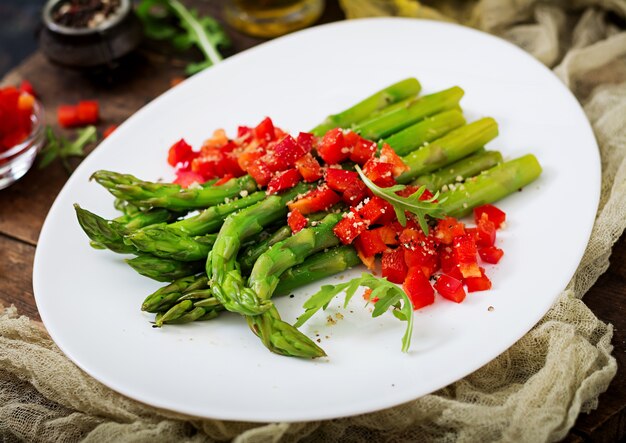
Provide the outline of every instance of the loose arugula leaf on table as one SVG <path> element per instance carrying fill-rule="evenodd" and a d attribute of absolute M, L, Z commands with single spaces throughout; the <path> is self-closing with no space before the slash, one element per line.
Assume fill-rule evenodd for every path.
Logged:
<path fill-rule="evenodd" d="M 46 129 L 46 142 L 45 147 L 39 152 L 39 159 L 38 168 L 42 169 L 46 167 L 57 158 L 61 161 L 67 172 L 71 174 L 72 170 L 71 166 L 68 161 L 69 157 L 84 157 L 86 146 L 97 141 L 97 131 L 95 126 L 88 126 L 77 131 L 78 136 L 75 140 L 71 141 L 61 136 L 57 136 L 49 125 Z"/>
<path fill-rule="evenodd" d="M 137 14 L 143 22 L 145 34 L 150 38 L 161 40 L 169 40 L 178 50 L 186 50 L 194 45 L 203 53 L 205 60 L 201 62 L 187 64 L 186 73 L 190 75 L 200 71 L 221 61 L 222 57 L 217 48 L 230 45 L 228 37 L 218 22 L 209 16 L 201 16 L 194 10 L 188 10 L 183 4 L 176 0 L 142 0 L 136 9 Z"/>
<path fill-rule="evenodd" d="M 407 221 L 405 211 L 407 211 L 415 215 L 419 224 L 425 235 L 428 235 L 429 231 L 428 225 L 426 219 L 427 215 L 434 218 L 443 218 L 445 215 L 437 200 L 439 192 L 429 199 L 423 200 L 419 198 L 424 194 L 426 187 L 422 186 L 415 192 L 407 197 L 402 197 L 396 193 L 405 189 L 406 185 L 395 185 L 390 187 L 382 188 L 373 183 L 363 172 L 358 165 L 355 168 L 361 179 L 370 190 L 377 196 L 384 199 L 392 205 L 399 223 L 404 227 Z"/>
<path fill-rule="evenodd" d="M 336 285 L 325 285 L 304 303 L 305 312 L 298 317 L 294 327 L 300 327 L 320 309 L 325 310 L 331 301 L 340 293 L 345 292 L 344 308 L 345 308 L 359 287 L 366 287 L 372 290 L 370 300 L 378 298 L 372 313 L 373 318 L 377 317 L 388 311 L 389 308 L 393 308 L 393 314 L 397 319 L 408 322 L 402 340 L 402 352 L 408 352 L 410 345 L 413 326 L 413 316 L 412 305 L 407 295 L 401 288 L 384 278 L 379 278 L 365 272 L 361 276 L 348 282 Z"/>

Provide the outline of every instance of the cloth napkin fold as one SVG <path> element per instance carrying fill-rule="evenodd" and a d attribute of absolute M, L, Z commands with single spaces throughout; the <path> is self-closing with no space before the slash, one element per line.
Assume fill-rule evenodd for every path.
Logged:
<path fill-rule="evenodd" d="M 0 435 L 4 441 L 108 441 L 131 442 L 176 441 L 198 442 L 233 439 L 238 442 L 315 441 L 506 441 L 527 442 L 554 441 L 564 438 L 580 413 L 596 408 L 599 394 L 605 391 L 616 372 L 616 360 L 611 356 L 613 327 L 601 322 L 580 299 L 607 268 L 612 247 L 626 227 L 626 35 L 613 18 L 626 16 L 626 2 L 604 0 L 521 0 L 439 1 L 436 9 L 411 0 L 341 0 L 341 4 L 349 17 L 396 15 L 458 21 L 498 35 L 524 48 L 553 70 L 581 101 L 600 145 L 603 169 L 601 199 L 591 238 L 577 272 L 546 316 L 525 336 L 497 358 L 465 378 L 437 392 L 391 409 L 360 416 L 320 422 L 260 424 L 195 419 L 150 407 L 117 394 L 83 373 L 61 353 L 41 325 L 19 315 L 13 307 L 0 310 Z"/>

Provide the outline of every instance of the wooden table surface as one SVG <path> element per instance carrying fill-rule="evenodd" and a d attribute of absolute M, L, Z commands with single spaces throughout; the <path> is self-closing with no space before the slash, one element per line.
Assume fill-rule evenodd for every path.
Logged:
<path fill-rule="evenodd" d="M 56 126 L 54 109 L 62 102 L 72 103 L 81 99 L 94 98 L 100 100 L 102 120 L 99 126 L 100 131 L 111 124 L 118 124 L 144 105 L 168 89 L 173 78 L 182 76 L 184 61 L 156 52 L 153 48 L 146 47 L 133 56 L 125 67 L 108 78 L 95 78 L 52 65 L 38 51 L 7 75 L 3 82 L 16 84 L 22 77 L 32 82 L 48 112 L 45 120 L 58 131 L 63 132 Z M 34 255 L 40 230 L 48 210 L 69 176 L 58 162 L 43 171 L 32 170 L 19 182 L 0 192 L 0 303 L 7 305 L 14 304 L 20 313 L 34 320 L 39 320 L 32 287 L 32 272 Z M 614 346 L 619 369 L 607 392 L 601 395 L 598 409 L 587 415 L 581 415 L 565 441 L 592 441 L 605 442 L 618 441 L 626 437 L 626 379 L 623 368 L 626 363 L 626 236 L 622 236 L 614 247 L 610 267 L 583 299 L 599 318 L 615 325 Z M 234 44 L 224 55 L 237 53 L 263 41 L 245 36 L 227 27 Z M 220 18 L 221 12 L 216 2 L 186 1 L 203 12 Z M 335 1 L 329 1 L 321 22 L 335 21 L 344 18 Z"/>

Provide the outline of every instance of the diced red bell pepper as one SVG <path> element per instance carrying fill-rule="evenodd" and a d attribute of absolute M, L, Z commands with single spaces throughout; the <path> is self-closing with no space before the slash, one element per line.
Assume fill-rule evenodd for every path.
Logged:
<path fill-rule="evenodd" d="M 93 100 L 87 100 L 81 101 L 77 104 L 77 117 L 81 125 L 97 124 L 99 117 L 99 105 L 97 101 Z"/>
<path fill-rule="evenodd" d="M 377 143 L 367 140 L 363 138 L 359 137 L 358 141 L 353 145 L 352 150 L 350 154 L 350 160 L 362 166 L 367 163 L 368 160 L 373 157 L 377 149 Z"/>
<path fill-rule="evenodd" d="M 237 138 L 241 141 L 247 141 L 253 136 L 254 132 L 255 131 L 251 128 L 246 126 L 239 126 L 237 130 Z"/>
<path fill-rule="evenodd" d="M 445 217 L 442 219 L 438 220 L 437 226 L 435 230 L 435 237 L 443 244 L 449 245 L 452 244 L 454 237 L 460 236 L 465 234 L 465 228 L 464 224 L 455 218 L 451 217 Z"/>
<path fill-rule="evenodd" d="M 413 309 L 416 310 L 434 303 L 435 298 L 434 295 L 434 290 L 428 278 L 424 274 L 420 267 L 414 267 L 409 269 L 403 284 L 403 288 L 411 301 L 413 305 Z"/>
<path fill-rule="evenodd" d="M 393 165 L 389 163 L 384 163 L 373 157 L 366 162 L 363 168 L 364 173 L 372 182 L 381 187 L 388 187 L 396 184 L 393 174 Z"/>
<path fill-rule="evenodd" d="M 313 182 L 319 180 L 322 176 L 322 170 L 320 165 L 316 159 L 309 153 L 307 153 L 295 162 L 296 167 L 302 176 L 305 182 Z"/>
<path fill-rule="evenodd" d="M 496 229 L 495 225 L 488 217 L 486 213 L 483 213 L 477 224 L 476 245 L 484 247 L 489 246 L 493 246 L 495 242 L 496 238 Z"/>
<path fill-rule="evenodd" d="M 255 137 L 261 141 L 265 141 L 266 142 L 274 140 L 276 137 L 275 128 L 272 121 L 268 116 L 255 127 L 254 131 Z"/>
<path fill-rule="evenodd" d="M 300 182 L 301 176 L 297 169 L 293 168 L 280 172 L 276 173 L 269 182 L 267 188 L 267 194 L 273 194 L 289 189 L 293 187 Z"/>
<path fill-rule="evenodd" d="M 117 128 L 119 126 L 114 124 L 109 126 L 103 131 L 103 138 L 105 138 L 109 137 Z M 169 160 L 168 161 L 169 163 Z"/>
<path fill-rule="evenodd" d="M 359 179 L 357 179 L 349 183 L 345 190 L 344 190 L 342 194 L 342 198 L 344 202 L 351 206 L 356 206 L 368 196 L 368 189 L 364 183 Z"/>
<path fill-rule="evenodd" d="M 297 159 L 298 159 L 308 152 L 305 147 L 299 144 L 294 138 L 289 135 L 287 135 L 275 144 L 273 148 L 275 157 L 282 160 L 281 162 L 285 163 L 287 167 L 293 167 Z"/>
<path fill-rule="evenodd" d="M 334 190 L 340 192 L 344 192 L 349 186 L 352 182 L 357 181 L 361 181 L 357 173 L 352 171 L 344 170 L 336 168 L 327 168 L 325 172 L 325 180 L 329 187 Z"/>
<path fill-rule="evenodd" d="M 494 223 L 496 229 L 499 229 L 506 219 L 506 213 L 494 206 L 490 204 L 486 204 L 481 206 L 474 208 L 474 218 L 477 224 L 482 217 L 483 214 L 486 214 L 489 220 Z"/>
<path fill-rule="evenodd" d="M 179 184 L 181 187 L 186 188 L 195 183 L 201 184 L 205 182 L 204 177 L 200 174 L 192 171 L 186 170 L 178 170 L 176 173 L 176 178 L 174 181 L 175 184 Z"/>
<path fill-rule="evenodd" d="M 350 149 L 346 145 L 343 134 L 343 130 L 339 128 L 335 128 L 328 131 L 321 139 L 317 147 L 317 154 L 329 165 L 341 163 L 349 158 L 350 154 Z"/>
<path fill-rule="evenodd" d="M 249 145 L 244 148 L 243 152 L 240 153 L 237 159 L 238 165 L 242 170 L 247 171 L 251 164 L 265 155 L 265 150 L 259 145 L 257 140 L 253 140 Z"/>
<path fill-rule="evenodd" d="M 260 158 L 251 163 L 247 168 L 247 172 L 249 173 L 259 186 L 266 186 L 272 178 L 272 171 L 268 167 L 262 160 L 262 158 Z"/>
<path fill-rule="evenodd" d="M 20 84 L 19 90 L 22 92 L 28 93 L 32 96 L 37 96 L 36 92 L 33 87 L 31 83 L 27 80 L 22 80 Z"/>
<path fill-rule="evenodd" d="M 370 257 L 383 252 L 387 249 L 387 245 L 383 240 L 381 236 L 381 231 L 374 229 L 376 230 L 367 230 L 363 232 L 356 238 L 355 243 L 356 248 L 362 251 L 363 255 L 366 257 Z"/>
<path fill-rule="evenodd" d="M 495 246 L 489 246 L 483 247 L 478 249 L 478 253 L 480 257 L 484 262 L 492 264 L 497 264 L 500 260 L 504 254 L 503 250 Z"/>
<path fill-rule="evenodd" d="M 374 256 L 366 257 L 362 252 L 362 251 L 357 248 L 356 247 L 357 254 L 361 261 L 369 270 L 374 271 L 375 271 L 376 265 L 376 257 Z"/>
<path fill-rule="evenodd" d="M 404 258 L 404 252 L 402 248 L 398 248 L 396 249 L 384 251 L 382 257 L 382 276 L 387 278 L 390 281 L 394 283 L 400 284 L 404 282 L 408 271 Z"/>
<path fill-rule="evenodd" d="M 367 230 L 368 226 L 367 222 L 362 219 L 355 210 L 351 209 L 335 226 L 333 229 L 334 234 L 338 237 L 343 244 L 351 244 L 359 235 Z"/>
<path fill-rule="evenodd" d="M 309 221 L 296 209 L 288 213 L 287 222 L 292 231 L 293 235 L 297 233 L 306 227 Z"/>
<path fill-rule="evenodd" d="M 398 176 L 409 169 L 408 167 L 389 145 L 385 143 L 381 149 L 379 160 L 380 162 L 390 164 L 392 165 L 392 173 L 394 177 Z"/>
<path fill-rule="evenodd" d="M 225 184 L 233 178 L 235 177 L 230 173 L 225 175 L 214 183 L 213 186 L 220 186 Z"/>
<path fill-rule="evenodd" d="M 459 280 L 463 280 L 463 276 L 458 266 L 458 263 L 454 257 L 452 250 L 448 251 L 449 247 L 440 249 L 439 258 L 441 269 L 443 272 Z"/>
<path fill-rule="evenodd" d="M 458 303 L 462 302 L 466 298 L 466 293 L 463 286 L 463 282 L 460 280 L 445 274 L 441 274 L 433 286 L 436 291 L 445 298 Z"/>
<path fill-rule="evenodd" d="M 175 166 L 179 164 L 184 164 L 192 161 L 198 154 L 194 152 L 192 148 L 184 139 L 180 139 L 169 148 L 168 155 L 168 162 L 171 166 Z"/>
<path fill-rule="evenodd" d="M 429 277 L 439 269 L 439 263 L 437 249 L 434 239 L 430 236 L 427 236 L 420 230 L 408 228 L 402 231 L 399 238 L 401 244 L 405 250 L 404 255 L 405 261 L 408 267 L 421 267 L 424 274 Z"/>
<path fill-rule="evenodd" d="M 317 188 L 309 192 L 301 198 L 288 204 L 289 209 L 292 210 L 298 209 L 303 215 L 328 209 L 329 208 L 341 200 L 338 194 L 324 185 L 323 187 Z"/>
<path fill-rule="evenodd" d="M 364 204 L 359 211 L 359 215 L 370 224 L 377 223 L 384 223 L 390 219 L 395 218 L 395 213 L 392 205 L 380 197 L 375 196 L 370 198 L 368 202 Z"/>
<path fill-rule="evenodd" d="M 476 244 L 471 235 L 466 234 L 454 238 L 452 249 L 460 270 L 464 278 L 471 277 L 480 277 L 480 272 L 477 261 L 477 249 Z"/>
<path fill-rule="evenodd" d="M 482 291 L 491 289 L 492 285 L 491 281 L 489 279 L 485 274 L 484 269 L 479 267 L 480 275 L 476 277 L 468 277 L 464 279 L 464 282 L 467 286 L 468 292 Z"/>
<path fill-rule="evenodd" d="M 77 107 L 72 105 L 60 105 L 57 109 L 57 119 L 60 126 L 67 128 L 76 126 L 80 125 L 80 121 L 78 117 Z"/>
<path fill-rule="evenodd" d="M 395 229 L 387 225 L 385 225 L 371 230 L 378 231 L 381 238 L 383 242 L 387 245 L 398 245 L 399 243 Z"/>
<path fill-rule="evenodd" d="M 310 152 L 313 148 L 315 143 L 315 137 L 312 133 L 300 132 L 297 138 L 297 143 L 302 150 L 306 153 Z"/>

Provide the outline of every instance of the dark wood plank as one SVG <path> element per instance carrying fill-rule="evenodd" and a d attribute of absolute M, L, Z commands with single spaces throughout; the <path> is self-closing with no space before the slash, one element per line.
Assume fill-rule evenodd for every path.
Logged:
<path fill-rule="evenodd" d="M 35 248 L 20 241 L 0 235 L 0 304 L 7 306 L 14 304 L 21 315 L 25 315 L 34 320 L 40 321 L 33 294 L 32 285 L 32 273 Z"/>
<path fill-rule="evenodd" d="M 618 363 L 618 371 L 607 391 L 600 396 L 598 409 L 589 414 L 580 415 L 574 427 L 577 433 L 584 436 L 588 441 L 599 442 L 615 442 L 626 437 L 626 377 L 625 373 L 626 361 L 626 235 L 623 235 L 614 247 L 609 268 L 599 279 L 583 299 L 592 311 L 601 319 L 612 324 L 615 329 L 613 341 L 614 349 L 613 353 Z"/>

